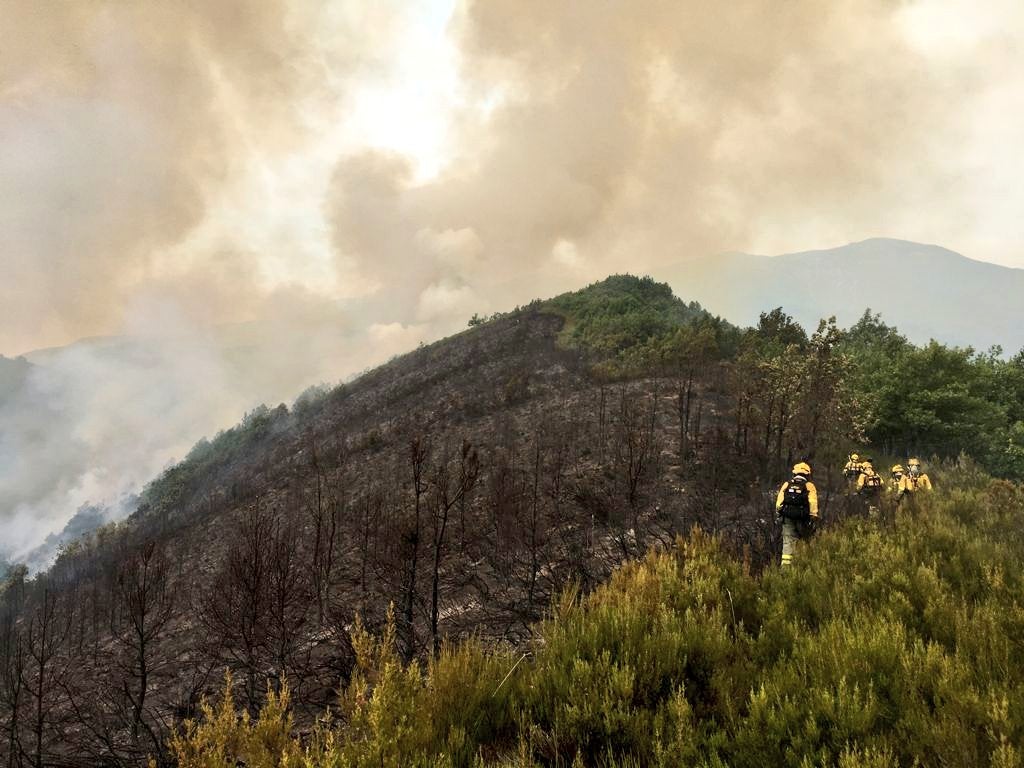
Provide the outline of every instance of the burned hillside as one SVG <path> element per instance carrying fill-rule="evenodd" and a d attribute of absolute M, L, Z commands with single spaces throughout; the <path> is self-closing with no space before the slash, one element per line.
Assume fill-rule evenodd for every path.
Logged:
<path fill-rule="evenodd" d="M 334 702 L 353 665 L 350 631 L 357 615 L 371 628 L 380 627 L 392 605 L 400 650 L 407 659 L 430 656 L 445 641 L 475 635 L 487 643 L 521 644 L 557 594 L 570 582 L 589 592 L 621 564 L 698 526 L 716 533 L 755 570 L 773 555 L 768 490 L 796 456 L 819 463 L 824 513 L 836 517 L 829 476 L 850 444 L 872 426 L 863 397 L 849 386 L 859 380 L 849 344 L 869 345 L 872 328 L 847 333 L 826 322 L 811 336 L 780 311 L 763 316 L 759 328 L 741 331 L 650 280 L 618 276 L 581 291 L 480 321 L 458 336 L 418 349 L 339 387 L 309 390 L 290 407 L 259 408 L 232 429 L 197 445 L 185 459 L 151 483 L 132 517 L 70 544 L 50 571 L 33 579 L 16 570 L 0 595 L 0 752 L 8 765 L 138 765 L 150 755 L 166 765 L 166 735 L 232 672 L 241 705 L 255 713 L 272 687 L 287 679 L 300 722 Z M 891 344 L 884 326 L 874 336 Z"/>

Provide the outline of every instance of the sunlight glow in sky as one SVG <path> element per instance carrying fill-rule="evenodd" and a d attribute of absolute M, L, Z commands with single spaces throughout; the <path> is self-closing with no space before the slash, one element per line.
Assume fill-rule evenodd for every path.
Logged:
<path fill-rule="evenodd" d="M 460 111 L 493 109 L 494 104 L 470 103 L 460 80 L 458 52 L 450 28 L 457 0 L 424 0 L 411 4 L 393 54 L 383 70 L 361 84 L 342 115 L 307 148 L 270 164 L 257 161 L 258 173 L 250 174 L 221 209 L 220 224 L 234 226 L 246 221 L 265 229 L 258 237 L 266 282 L 297 282 L 313 290 L 340 296 L 358 294 L 365 286 L 341 280 L 330 270 L 331 247 L 315 201 L 322 198 L 332 157 L 364 146 L 395 152 L 412 161 L 415 183 L 426 183 L 440 174 L 452 153 L 452 125 Z M 977 108 L 965 132 L 960 183 L 969 207 L 963 218 L 917 226 L 911 221 L 903 231 L 880 230 L 876 233 L 940 243 L 975 258 L 1011 266 L 1024 266 L 1024 250 L 1006 248 L 1005 225 L 1018 216 L 1023 198 L 1018 190 L 1024 164 L 1018 138 L 1024 134 L 1024 62 L 1006 22 L 1020 10 L 1014 0 L 992 0 L 986 13 L 972 0 L 918 0 L 903 7 L 897 16 L 908 41 L 921 55 L 923 64 L 949 68 L 950 76 L 974 80 L 978 89 Z M 747 245 L 752 252 L 772 253 L 839 244 L 845 234 L 831 229 L 818 230 L 812 220 L 801 230 L 786 229 L 784 235 L 766 227 L 760 238 Z M 978 47 L 1007 49 L 997 68 L 971 72 L 972 57 Z M 305 243 L 302 253 L 284 244 Z M 564 248 L 556 256 L 564 262 Z"/>
<path fill-rule="evenodd" d="M 456 0 L 420 0 L 411 4 L 395 40 L 393 50 L 384 65 L 360 81 L 345 103 L 325 114 L 321 102 L 309 104 L 307 141 L 301 148 L 277 154 L 255 145 L 248 160 L 212 202 L 204 223 L 185 240 L 171 248 L 162 259 L 167 274 L 176 274 L 197 255 L 205 255 L 231 240 L 232 233 L 242 231 L 259 260 L 263 285 L 292 284 L 326 296 L 345 298 L 362 293 L 367 288 L 354 277 L 339 276 L 332 265 L 335 259 L 321 203 L 325 196 L 335 160 L 346 153 L 372 148 L 397 153 L 413 163 L 413 183 L 424 183 L 438 174 L 452 151 L 450 127 L 456 112 L 465 106 L 458 73 L 457 49 L 447 31 Z"/>
<path fill-rule="evenodd" d="M 464 105 L 459 82 L 457 51 L 448 33 L 448 26 L 455 8 L 455 0 L 424 0 L 416 3 L 397 45 L 399 56 L 379 81 L 361 88 L 354 97 L 353 109 L 346 117 L 345 132 L 352 146 L 365 145 L 396 151 L 413 159 L 416 167 L 416 181 L 423 181 L 436 175 L 450 152 L 450 125 L 455 111 Z"/>

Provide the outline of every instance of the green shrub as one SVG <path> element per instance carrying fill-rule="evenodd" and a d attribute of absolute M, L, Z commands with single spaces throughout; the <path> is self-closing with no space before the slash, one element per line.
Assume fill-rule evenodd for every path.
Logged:
<path fill-rule="evenodd" d="M 215 706 L 204 700 L 201 704 L 202 721 L 187 721 L 181 732 L 173 736 L 170 743 L 171 752 L 179 768 L 235 768 L 238 764 L 252 768 L 273 768 L 286 765 L 300 765 L 302 750 L 292 734 L 293 722 L 288 710 L 290 695 L 287 685 L 282 685 L 280 693 L 275 693 L 272 687 L 268 686 L 267 699 L 257 719 L 251 719 L 247 712 L 238 712 L 235 707 L 232 692 L 232 678 L 228 673 L 220 702 Z"/>

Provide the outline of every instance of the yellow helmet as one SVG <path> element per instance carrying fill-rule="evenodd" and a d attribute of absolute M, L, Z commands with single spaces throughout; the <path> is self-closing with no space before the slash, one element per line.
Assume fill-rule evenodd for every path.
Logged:
<path fill-rule="evenodd" d="M 810 475 L 812 472 L 810 465 L 805 462 L 799 462 L 794 465 L 792 469 L 793 474 Z"/>
<path fill-rule="evenodd" d="M 908 465 L 912 467 L 915 466 L 920 466 L 921 464 L 920 460 L 916 458 L 910 458 L 908 462 Z"/>
<path fill-rule="evenodd" d="M 850 456 L 850 460 L 854 462 L 856 462 L 860 460 L 859 454 L 853 452 Z"/>
<path fill-rule="evenodd" d="M 898 464 L 896 464 L 891 468 L 891 472 L 896 473 L 900 473 L 904 472 L 904 469 L 902 465 Z"/>

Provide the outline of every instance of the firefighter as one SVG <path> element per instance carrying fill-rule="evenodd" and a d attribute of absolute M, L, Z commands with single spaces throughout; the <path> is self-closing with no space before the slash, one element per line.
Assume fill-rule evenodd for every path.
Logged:
<path fill-rule="evenodd" d="M 920 459 L 912 458 L 908 461 L 908 469 L 906 477 L 908 481 L 909 489 L 911 493 L 921 490 L 926 491 L 930 491 L 934 489 L 928 475 L 922 471 Z"/>
<path fill-rule="evenodd" d="M 891 469 L 891 473 L 888 488 L 889 493 L 893 496 L 899 499 L 904 490 L 904 482 L 905 472 L 904 467 L 900 464 L 896 464 Z"/>
<path fill-rule="evenodd" d="M 843 472 L 846 477 L 854 479 L 859 475 L 862 469 L 862 463 L 859 454 L 855 453 L 851 453 L 848 458 L 847 462 L 844 466 Z"/>
<path fill-rule="evenodd" d="M 782 485 L 778 493 L 776 503 L 776 515 L 782 526 L 782 548 L 781 563 L 784 568 L 791 565 L 797 540 L 807 538 L 813 531 L 818 518 L 818 506 L 817 491 L 811 479 L 811 468 L 806 462 L 799 462 L 792 468 L 792 477 Z"/>
<path fill-rule="evenodd" d="M 857 493 L 867 502 L 869 515 L 873 517 L 878 515 L 881 507 L 881 498 L 884 485 L 883 478 L 874 470 L 872 458 L 866 458 L 862 463 L 862 471 L 857 480 Z"/>
<path fill-rule="evenodd" d="M 861 474 L 863 466 L 858 453 L 851 453 L 846 464 L 844 465 L 843 472 L 847 481 L 848 489 L 848 496 L 855 492 L 858 480 Z"/>

